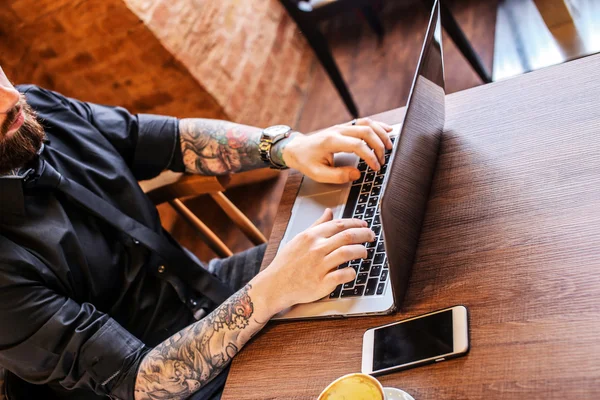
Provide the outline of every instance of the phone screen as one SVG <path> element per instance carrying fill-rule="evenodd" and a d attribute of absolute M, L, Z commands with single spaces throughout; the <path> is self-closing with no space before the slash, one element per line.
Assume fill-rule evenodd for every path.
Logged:
<path fill-rule="evenodd" d="M 453 352 L 453 315 L 451 309 L 443 312 L 374 330 L 374 338 L 373 371 L 376 371 L 417 361 Z"/>

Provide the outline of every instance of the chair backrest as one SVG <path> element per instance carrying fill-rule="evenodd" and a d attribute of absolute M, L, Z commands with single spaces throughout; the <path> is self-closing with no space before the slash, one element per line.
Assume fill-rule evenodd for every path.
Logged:
<path fill-rule="evenodd" d="M 230 248 L 183 203 L 182 199 L 208 194 L 253 244 L 257 245 L 266 243 L 267 239 L 260 231 L 223 193 L 227 187 L 239 186 L 263 181 L 279 176 L 279 171 L 268 169 L 263 169 L 242 173 L 217 177 L 213 176 L 185 175 L 166 171 L 152 180 L 139 182 L 141 187 L 154 204 L 158 205 L 166 202 L 187 222 L 194 228 L 205 243 L 221 258 L 234 255 Z"/>

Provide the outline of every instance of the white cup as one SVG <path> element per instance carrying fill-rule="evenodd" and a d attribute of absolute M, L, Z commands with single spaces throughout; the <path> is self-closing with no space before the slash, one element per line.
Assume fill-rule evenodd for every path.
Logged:
<path fill-rule="evenodd" d="M 370 375 L 359 373 L 352 373 L 341 377 L 335 380 L 324 389 L 319 396 L 318 400 L 414 400 L 414 398 L 407 393 L 399 389 L 391 388 L 384 388 L 378 380 Z"/>

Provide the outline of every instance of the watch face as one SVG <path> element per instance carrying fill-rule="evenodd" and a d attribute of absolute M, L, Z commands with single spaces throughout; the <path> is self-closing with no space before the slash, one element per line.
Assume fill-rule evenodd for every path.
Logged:
<path fill-rule="evenodd" d="M 263 132 L 267 135 L 273 137 L 275 137 L 279 135 L 284 134 L 290 130 L 291 129 L 289 126 L 285 125 L 276 125 L 266 128 Z"/>

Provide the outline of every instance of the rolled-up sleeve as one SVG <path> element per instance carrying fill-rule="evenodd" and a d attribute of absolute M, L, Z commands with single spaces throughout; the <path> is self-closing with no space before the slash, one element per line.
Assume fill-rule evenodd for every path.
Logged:
<path fill-rule="evenodd" d="M 79 304 L 47 287 L 35 272 L 37 267 L 23 262 L 0 266 L 0 365 L 26 381 L 35 384 L 57 382 L 67 389 L 81 388 L 91 390 L 100 395 L 110 395 L 116 398 L 132 398 L 138 366 L 141 359 L 150 349 L 108 315 L 98 310 L 90 303 Z"/>
<path fill-rule="evenodd" d="M 137 114 L 139 126 L 137 144 L 135 150 L 132 169 L 136 177 L 141 176 L 147 179 L 156 176 L 165 169 L 178 165 L 179 160 L 175 160 L 175 156 L 181 157 L 181 152 L 179 146 L 179 126 L 176 118 L 145 114 Z"/>
<path fill-rule="evenodd" d="M 177 118 L 150 114 L 131 114 L 125 109 L 121 107 L 114 107 L 82 102 L 74 99 L 67 98 L 73 109 L 78 111 L 88 119 L 100 133 L 108 139 L 127 162 L 137 180 L 142 180 L 154 178 L 166 169 L 170 168 L 176 154 L 182 154 L 176 150 L 179 143 L 179 123 Z"/>

